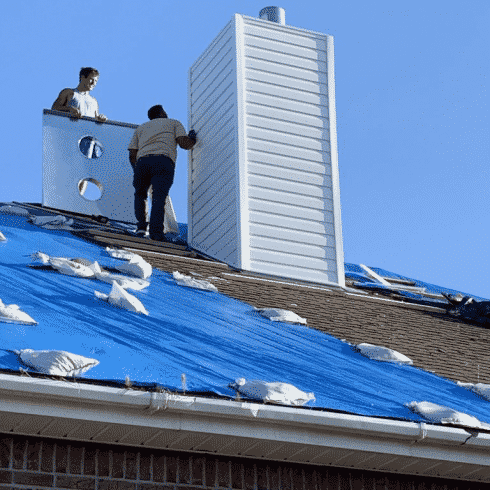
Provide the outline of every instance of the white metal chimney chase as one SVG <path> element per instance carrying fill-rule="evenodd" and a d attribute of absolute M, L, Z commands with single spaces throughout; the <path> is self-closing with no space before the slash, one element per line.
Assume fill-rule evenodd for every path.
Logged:
<path fill-rule="evenodd" d="M 285 25 L 284 10 L 277 7 L 267 7 L 260 12 L 260 19 L 236 14 L 190 68 L 188 122 L 198 135 L 198 143 L 189 156 L 188 242 L 191 246 L 236 268 L 276 276 L 319 283 L 345 285 L 344 274 L 336 127 L 333 36 Z"/>

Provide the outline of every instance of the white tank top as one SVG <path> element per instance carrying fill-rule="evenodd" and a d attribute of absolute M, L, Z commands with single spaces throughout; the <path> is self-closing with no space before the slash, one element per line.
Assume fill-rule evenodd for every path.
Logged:
<path fill-rule="evenodd" d="M 88 92 L 82 94 L 76 89 L 74 89 L 74 93 L 72 98 L 67 105 L 78 109 L 82 116 L 92 117 L 96 117 L 97 106 L 97 102 L 95 98 L 91 96 Z"/>

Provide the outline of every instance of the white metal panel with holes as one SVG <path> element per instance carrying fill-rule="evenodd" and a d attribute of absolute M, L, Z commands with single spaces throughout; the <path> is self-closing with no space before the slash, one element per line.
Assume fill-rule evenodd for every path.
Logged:
<path fill-rule="evenodd" d="M 189 241 L 193 247 L 240 269 L 314 282 L 345 284 L 344 277 L 337 153 L 333 64 L 333 41 L 330 36 L 236 14 L 191 68 L 189 80 L 189 125 L 198 132 L 198 144 L 189 157 Z"/>
<path fill-rule="evenodd" d="M 110 122 L 99 124 L 92 119 L 85 118 L 74 121 L 66 114 L 55 111 L 43 110 L 43 206 L 91 215 L 99 215 L 134 223 L 134 190 L 132 186 L 133 171 L 129 162 L 127 147 L 137 125 Z M 90 182 L 99 188 L 98 195 L 88 196 L 81 184 L 83 181 Z M 98 152 L 87 155 L 82 144 L 85 139 L 91 140 L 92 145 L 97 144 Z"/>

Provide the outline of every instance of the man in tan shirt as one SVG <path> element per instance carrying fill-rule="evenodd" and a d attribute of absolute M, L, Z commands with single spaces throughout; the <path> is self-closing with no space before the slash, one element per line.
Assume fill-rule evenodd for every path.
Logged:
<path fill-rule="evenodd" d="M 133 185 L 135 189 L 135 214 L 137 221 L 137 234 L 145 237 L 148 226 L 148 190 L 152 185 L 152 206 L 149 224 L 149 232 L 151 240 L 167 241 L 163 232 L 163 227 L 165 208 L 165 201 L 174 179 L 177 145 L 184 149 L 188 150 L 192 148 L 196 141 L 195 131 L 191 131 L 187 134 L 182 124 L 177 120 L 169 118 L 161 105 L 157 105 L 150 108 L 148 115 L 150 121 L 137 127 L 128 148 L 129 152 L 129 159 L 134 171 Z"/>

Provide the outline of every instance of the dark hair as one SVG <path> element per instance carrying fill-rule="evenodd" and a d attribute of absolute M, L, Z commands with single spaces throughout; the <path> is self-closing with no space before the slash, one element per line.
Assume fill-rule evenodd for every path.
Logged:
<path fill-rule="evenodd" d="M 156 118 L 168 118 L 168 116 L 164 109 L 163 109 L 162 105 L 156 105 L 151 107 L 148 111 L 148 117 L 151 121 L 152 120 Z"/>
<path fill-rule="evenodd" d="M 82 67 L 79 73 L 79 79 L 81 80 L 82 77 L 86 78 L 87 77 L 92 73 L 95 73 L 96 76 L 99 76 L 99 73 L 97 69 L 90 67 L 84 67 L 83 69 Z"/>

